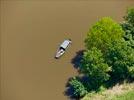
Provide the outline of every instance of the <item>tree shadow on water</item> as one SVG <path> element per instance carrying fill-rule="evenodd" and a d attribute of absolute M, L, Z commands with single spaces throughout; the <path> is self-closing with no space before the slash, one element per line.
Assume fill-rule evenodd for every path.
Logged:
<path fill-rule="evenodd" d="M 77 51 L 75 56 L 71 59 L 71 64 L 73 64 L 73 67 L 78 70 L 79 73 L 79 70 L 80 64 L 82 57 L 82 56 L 85 50 L 81 50 Z M 72 77 L 68 79 L 66 85 L 66 90 L 64 91 L 64 95 L 67 96 L 69 100 L 80 100 L 80 97 L 74 97 L 73 95 L 74 91 L 72 86 L 69 85 L 69 81 L 73 78 Z M 81 79 L 84 81 L 85 79 L 86 78 Z"/>
<path fill-rule="evenodd" d="M 71 63 L 73 64 L 74 68 L 79 69 L 80 62 L 82 58 L 82 56 L 85 50 L 81 50 L 75 53 L 77 54 L 73 57 L 75 58 L 72 58 Z"/>
<path fill-rule="evenodd" d="M 68 88 L 67 86 L 65 93 L 64 91 L 65 96 L 68 96 L 68 99 L 71 100 L 80 100 L 80 99 L 75 97 L 71 94 L 73 94 L 73 89 L 70 85 Z"/>
<path fill-rule="evenodd" d="M 68 84 L 70 83 L 69 82 L 72 78 L 73 77 L 69 78 L 66 84 L 66 90 L 64 91 L 64 95 L 68 97 L 68 100 L 80 100 L 80 97 L 77 97 L 73 96 L 74 90 L 72 86 Z"/>

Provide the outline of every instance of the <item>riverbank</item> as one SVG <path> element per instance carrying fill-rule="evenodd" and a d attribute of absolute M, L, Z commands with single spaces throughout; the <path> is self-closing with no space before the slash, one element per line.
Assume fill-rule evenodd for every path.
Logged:
<path fill-rule="evenodd" d="M 134 83 L 127 83 L 123 82 L 125 83 L 120 85 L 118 84 L 109 89 L 103 90 L 105 91 L 101 91 L 98 93 L 91 93 L 87 94 L 83 99 L 80 100 L 133 100 L 134 97 L 133 93 L 134 95 Z"/>

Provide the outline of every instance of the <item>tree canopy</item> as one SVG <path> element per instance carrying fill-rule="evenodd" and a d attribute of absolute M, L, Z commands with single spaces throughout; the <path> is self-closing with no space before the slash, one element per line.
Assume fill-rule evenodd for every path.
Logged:
<path fill-rule="evenodd" d="M 129 8 L 127 11 L 127 15 L 124 17 L 125 21 L 132 25 L 133 27 L 134 25 L 134 8 Z"/>
<path fill-rule="evenodd" d="M 121 25 L 122 27 L 125 32 L 125 36 L 124 37 L 127 42 L 128 42 L 129 46 L 133 47 L 134 49 L 134 8 L 130 8 L 127 10 L 127 14 L 124 18 L 125 20 Z"/>
<path fill-rule="evenodd" d="M 107 59 L 106 57 L 106 59 L 109 66 L 111 66 L 112 70 L 112 72 L 111 72 L 114 78 L 122 80 L 120 79 L 127 79 L 129 76 L 129 69 L 134 66 L 134 49 L 127 45 L 128 44 L 124 41 L 116 41 L 112 43 L 111 44 L 110 46 L 109 44 L 108 51 L 106 54 Z"/>
<path fill-rule="evenodd" d="M 101 19 L 91 27 L 87 34 L 87 36 L 85 40 L 85 45 L 87 49 L 92 49 L 90 48 L 95 47 L 103 51 L 105 51 L 107 49 L 107 45 L 113 41 L 114 39 L 114 41 L 116 40 L 120 40 L 122 37 L 124 33 L 124 31 L 123 31 L 121 26 L 116 22 L 112 20 L 112 19 L 108 17 L 105 17 Z"/>
<path fill-rule="evenodd" d="M 89 84 L 90 89 L 91 89 L 95 88 L 94 89 L 99 87 L 103 82 L 108 80 L 109 79 L 109 75 L 108 73 L 110 70 L 110 68 L 106 62 L 105 64 L 105 61 L 103 57 L 103 55 L 100 49 L 99 51 L 98 49 L 94 47 L 90 50 L 86 50 L 88 51 L 84 52 L 83 59 L 82 59 L 80 68 L 81 72 L 85 74 L 85 75 L 89 77 L 89 80 L 91 84 Z"/>

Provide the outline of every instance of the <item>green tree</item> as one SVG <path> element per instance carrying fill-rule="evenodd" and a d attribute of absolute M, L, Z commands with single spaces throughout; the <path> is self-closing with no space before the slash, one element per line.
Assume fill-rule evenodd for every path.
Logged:
<path fill-rule="evenodd" d="M 125 32 L 125 36 L 124 37 L 126 41 L 126 42 L 128 45 L 129 46 L 133 48 L 133 51 L 129 49 L 131 53 L 132 56 L 134 56 L 134 53 L 133 55 L 134 51 L 134 8 L 129 8 L 127 11 L 127 15 L 123 18 L 125 19 L 124 23 L 121 24 L 122 27 Z M 133 62 L 132 66 L 131 64 L 130 66 L 129 64 L 128 71 L 130 78 L 134 79 L 134 62 L 132 60 L 128 63 L 132 63 Z M 134 57 L 132 58 L 134 61 Z"/>
<path fill-rule="evenodd" d="M 90 50 L 86 50 L 88 51 L 84 52 L 83 59 L 82 57 L 80 69 L 83 74 L 89 77 L 89 83 L 87 85 L 88 89 L 98 89 L 103 83 L 104 82 L 108 80 L 109 79 L 109 75 L 108 73 L 110 70 L 110 68 L 106 62 L 105 64 L 105 60 L 104 60 L 102 52 L 95 47 L 94 47 Z"/>
<path fill-rule="evenodd" d="M 96 47 L 101 50 L 102 50 L 102 52 L 106 51 L 107 47 L 107 44 L 111 43 L 114 39 L 114 41 L 116 40 L 120 40 L 122 37 L 124 33 L 124 31 L 123 31 L 121 26 L 116 22 L 111 19 L 112 18 L 106 17 L 104 18 L 103 18 L 96 23 L 96 24 L 92 26 L 92 28 L 88 31 L 87 36 L 85 40 L 85 45 L 87 49 L 91 49 L 92 47 Z"/>
<path fill-rule="evenodd" d="M 73 94 L 71 94 L 75 97 L 82 97 L 88 93 L 82 82 L 78 79 L 79 78 L 74 77 L 69 81 L 69 85 L 73 88 Z"/>
<path fill-rule="evenodd" d="M 134 64 L 132 67 L 131 65 L 128 69 L 129 73 L 129 77 L 132 79 L 134 79 Z"/>
<path fill-rule="evenodd" d="M 134 25 L 134 8 L 129 8 L 127 11 L 127 15 L 124 17 L 125 21 L 132 25 L 133 27 Z"/>
<path fill-rule="evenodd" d="M 110 44 L 108 48 L 108 50 L 106 54 L 107 57 L 106 58 L 107 62 L 112 69 L 112 77 L 113 77 L 118 80 L 119 79 L 126 79 L 130 76 L 133 76 L 132 70 L 134 66 L 134 49 L 127 45 L 126 41 L 125 40 L 123 41 L 115 41 Z"/>
<path fill-rule="evenodd" d="M 130 8 L 127 10 L 127 14 L 124 18 L 125 20 L 121 25 L 122 27 L 125 32 L 125 36 L 124 37 L 127 42 L 128 42 L 129 46 L 133 47 L 134 49 L 134 8 Z"/>

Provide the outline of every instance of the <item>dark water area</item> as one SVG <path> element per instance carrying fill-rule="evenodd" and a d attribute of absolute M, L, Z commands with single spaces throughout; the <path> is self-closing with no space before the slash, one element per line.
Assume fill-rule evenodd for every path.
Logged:
<path fill-rule="evenodd" d="M 77 52 L 84 49 L 84 39 L 89 28 L 92 25 L 100 18 L 105 17 L 103 16 L 108 16 L 112 17 L 116 21 L 120 22 L 124 19 L 122 18 L 125 14 L 126 10 L 129 6 L 134 6 L 134 0 L 62 0 L 49 0 L 51 1 L 45 0 L 0 0 L 0 30 L 1 38 L 0 36 L 1 42 L 0 48 L 1 53 L 0 57 L 1 61 L 0 67 L 1 95 L 1 100 L 68 100 L 67 96 L 64 95 L 64 91 L 66 90 L 66 83 L 69 78 L 78 74 L 72 63 L 72 59 L 76 56 Z M 54 56 L 59 45 L 65 38 L 72 38 L 72 46 L 70 46 L 65 54 L 58 60 L 54 59 Z"/>

